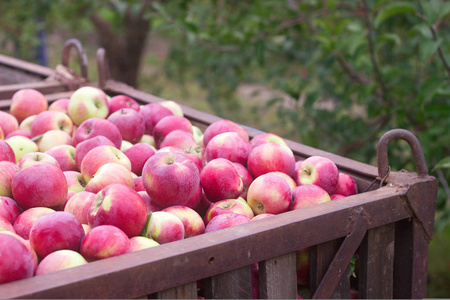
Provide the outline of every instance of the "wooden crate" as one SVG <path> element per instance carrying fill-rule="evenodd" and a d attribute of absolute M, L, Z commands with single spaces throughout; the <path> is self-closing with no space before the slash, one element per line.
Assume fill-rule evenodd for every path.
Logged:
<path fill-rule="evenodd" d="M 355 253 L 359 253 L 358 289 L 360 298 L 426 298 L 428 245 L 432 237 L 438 185 L 436 180 L 429 175 L 420 145 L 413 135 L 403 130 L 395 130 L 387 133 L 381 138 L 378 147 L 378 168 L 289 140 L 286 141 L 298 160 L 314 155 L 324 156 L 334 161 L 341 172 L 351 175 L 358 184 L 359 194 L 323 204 L 288 212 L 272 217 L 144 250 L 90 263 L 80 267 L 0 285 L 0 298 L 208 298 L 251 298 L 251 265 L 257 263 L 259 268 L 260 298 L 296 298 L 298 289 L 296 278 L 296 250 L 310 247 L 310 290 L 312 298 L 350 298 L 350 283 L 349 264 Z M 408 142 L 414 155 L 418 172 L 396 171 L 389 172 L 387 157 L 389 141 L 401 138 Z M 111 96 L 119 94 L 128 95 L 142 104 L 164 101 L 162 99 L 135 89 L 101 75 L 98 86 Z M 195 125 L 203 129 L 220 118 L 182 105 L 185 116 Z M 72 91 L 46 94 L 50 102 L 70 96 Z M 9 110 L 10 100 L 1 100 L 0 110 Z M 251 138 L 261 131 L 246 127 Z"/>

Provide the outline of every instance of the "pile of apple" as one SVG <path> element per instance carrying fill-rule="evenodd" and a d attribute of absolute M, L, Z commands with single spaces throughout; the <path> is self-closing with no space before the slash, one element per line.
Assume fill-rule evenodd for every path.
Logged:
<path fill-rule="evenodd" d="M 0 110 L 0 284 L 81 265 L 86 263 L 183 239 L 340 198 L 357 193 L 357 186 L 351 177 L 339 171 L 334 162 L 324 157 L 314 156 L 298 162 L 283 138 L 271 133 L 262 133 L 250 139 L 246 130 L 237 123 L 224 119 L 214 122 L 202 132 L 185 117 L 180 106 L 172 101 L 140 105 L 133 99 L 124 95 L 110 97 L 101 90 L 93 87 L 82 87 L 75 91 L 69 99 L 59 99 L 50 105 L 44 96 L 36 90 L 23 89 L 13 95 L 9 113 Z"/>

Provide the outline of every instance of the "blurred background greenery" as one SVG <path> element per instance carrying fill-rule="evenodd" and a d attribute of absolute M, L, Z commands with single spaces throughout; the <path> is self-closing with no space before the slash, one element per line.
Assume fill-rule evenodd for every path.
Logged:
<path fill-rule="evenodd" d="M 442 0 L 417 1 L 361 0 L 302 0 L 259 1 L 215 0 L 180 1 L 144 0 L 72 1 L 52 0 L 30 1 L 0 1 L 0 53 L 54 67 L 60 62 L 62 47 L 67 39 L 76 38 L 81 41 L 93 66 L 96 51 L 100 46 L 106 49 L 113 78 L 155 95 L 253 127 L 278 134 L 292 140 L 376 166 L 376 145 L 382 134 L 392 128 L 403 128 L 411 131 L 420 139 L 432 175 L 439 180 L 435 233 L 430 249 L 428 297 L 450 297 L 450 133 L 450 2 Z M 390 165 L 395 170 L 415 170 L 411 151 L 405 142 L 393 142 L 390 146 Z M 90 80 L 96 81 L 96 69 L 90 66 Z"/>

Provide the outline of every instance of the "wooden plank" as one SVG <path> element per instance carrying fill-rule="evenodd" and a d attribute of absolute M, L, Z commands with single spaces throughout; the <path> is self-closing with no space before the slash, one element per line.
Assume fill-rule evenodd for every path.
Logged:
<path fill-rule="evenodd" d="M 44 81 L 28 83 L 24 83 L 2 86 L 0 86 L 0 100 L 5 99 L 11 99 L 14 93 L 22 89 L 34 89 L 39 91 L 44 94 L 51 94 L 61 92 L 68 91 L 67 87 L 64 86 L 61 82 L 54 80 L 50 80 L 48 81 Z"/>
<path fill-rule="evenodd" d="M 157 298 L 160 299 L 195 299 L 198 297 L 197 292 L 197 284 L 196 282 L 192 282 L 183 285 L 161 291 L 157 293 Z"/>
<path fill-rule="evenodd" d="M 12 57 L 0 54 L 0 64 L 12 68 L 16 69 L 20 72 L 27 72 L 37 76 L 41 76 L 41 77 L 45 78 L 52 75 L 54 71 L 53 69 L 47 67 L 32 63 Z"/>
<path fill-rule="evenodd" d="M 259 262 L 260 299 L 296 299 L 297 297 L 296 259 L 296 252 L 292 252 L 273 258 L 272 258 Z"/>
<path fill-rule="evenodd" d="M 252 299 L 251 286 L 251 265 L 245 266 L 235 270 L 230 271 L 208 278 L 205 282 L 204 291 L 206 299 Z"/>
<path fill-rule="evenodd" d="M 366 235 L 360 248 L 359 269 L 359 294 L 361 298 L 372 299 L 389 299 L 393 297 L 393 282 L 394 260 L 394 249 L 395 227 L 394 222 L 386 225 L 368 230 Z"/>

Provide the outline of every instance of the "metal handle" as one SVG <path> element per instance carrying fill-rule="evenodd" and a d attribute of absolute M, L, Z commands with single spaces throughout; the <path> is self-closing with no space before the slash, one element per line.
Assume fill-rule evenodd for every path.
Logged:
<path fill-rule="evenodd" d="M 97 50 L 96 57 L 97 61 L 98 77 L 98 85 L 100 89 L 104 89 L 106 84 L 106 82 L 110 77 L 110 75 L 106 56 L 106 52 L 104 48 L 100 48 Z"/>
<path fill-rule="evenodd" d="M 71 39 L 67 40 L 64 46 L 62 54 L 62 65 L 68 68 L 69 66 L 70 51 L 72 47 L 76 49 L 78 55 L 82 77 L 86 79 L 88 78 L 88 71 L 87 66 L 88 62 L 86 54 L 79 40 L 75 39 Z"/>
<path fill-rule="evenodd" d="M 412 151 L 414 158 L 418 175 L 420 176 L 424 176 L 428 175 L 428 167 L 427 167 L 423 151 L 419 141 L 411 132 L 403 129 L 394 129 L 385 133 L 380 139 L 378 144 L 377 151 L 378 173 L 380 178 L 384 178 L 389 172 L 390 168 L 388 164 L 388 145 L 392 140 L 401 139 L 406 141 L 409 145 Z"/>

